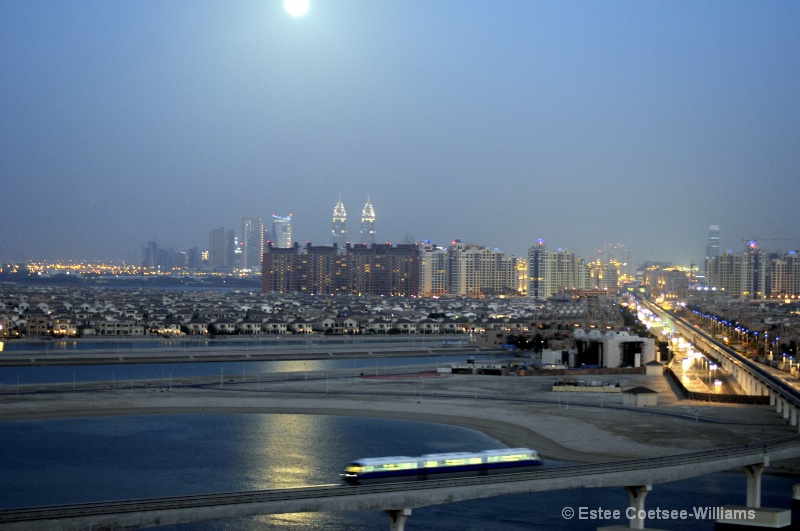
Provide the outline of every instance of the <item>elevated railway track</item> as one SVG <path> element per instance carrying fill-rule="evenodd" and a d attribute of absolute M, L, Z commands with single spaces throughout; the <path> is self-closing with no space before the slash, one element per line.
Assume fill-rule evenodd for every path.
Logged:
<path fill-rule="evenodd" d="M 669 456 L 594 464 L 547 468 L 522 473 L 359 486 L 343 485 L 322 485 L 294 488 L 113 501 L 55 506 L 0 510 L 0 530 L 131 529 L 264 514 L 347 510 L 384 511 L 391 515 L 409 514 L 412 508 L 504 495 L 552 490 L 619 486 L 630 489 L 699 476 L 736 468 L 761 468 L 772 461 L 800 457 L 800 434 L 759 443 Z M 759 474 L 753 481 L 748 475 L 748 505 L 760 506 Z M 391 529 L 403 529 L 395 523 Z M 643 497 L 638 502 L 643 506 Z"/>

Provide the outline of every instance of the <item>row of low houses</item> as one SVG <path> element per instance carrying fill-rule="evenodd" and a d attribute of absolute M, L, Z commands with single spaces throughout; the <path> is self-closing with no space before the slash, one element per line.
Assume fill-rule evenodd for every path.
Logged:
<path fill-rule="evenodd" d="M 29 336 L 62 336 L 66 337 L 172 335 L 273 335 L 318 333 L 441 334 L 496 330 L 500 332 L 519 333 L 539 323 L 570 327 L 617 314 L 616 310 L 603 310 L 605 305 L 584 300 L 538 302 L 522 299 L 476 299 L 456 297 L 430 298 L 290 295 L 271 296 L 261 293 L 201 291 L 176 292 L 147 289 L 105 290 L 95 288 L 10 286 L 0 284 L 0 337 Z"/>
<path fill-rule="evenodd" d="M 173 317 L 162 320 L 136 319 L 121 317 L 107 317 L 91 318 L 81 321 L 61 317 L 52 320 L 40 310 L 34 310 L 21 316 L 16 322 L 16 326 L 23 331 L 23 335 L 31 337 L 47 336 L 78 337 L 105 336 L 186 335 L 255 335 L 318 334 L 441 334 L 499 332 L 503 334 L 527 332 L 541 324 L 528 321 L 486 320 L 471 318 L 456 319 L 450 318 L 413 320 L 402 318 L 347 317 L 329 316 L 319 318 L 282 320 L 274 318 L 259 320 L 246 316 L 240 319 L 227 317 L 215 318 L 195 316 L 183 321 Z"/>

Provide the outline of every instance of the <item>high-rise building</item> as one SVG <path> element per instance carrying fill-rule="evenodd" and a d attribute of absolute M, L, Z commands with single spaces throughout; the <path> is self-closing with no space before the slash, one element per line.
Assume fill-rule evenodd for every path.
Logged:
<path fill-rule="evenodd" d="M 744 253 L 736 253 L 726 252 L 706 260 L 707 283 L 710 288 L 731 298 L 743 300 L 753 300 L 766 298 L 767 292 L 766 277 L 767 273 L 767 255 L 763 250 L 758 248 L 755 241 L 751 241 Z"/>
<path fill-rule="evenodd" d="M 201 268 L 201 255 L 197 247 L 193 247 L 187 250 L 187 262 L 189 270 L 194 271 L 199 271 Z"/>
<path fill-rule="evenodd" d="M 584 289 L 588 287 L 587 270 L 584 260 L 570 252 L 562 249 L 554 250 L 547 249 L 544 240 L 538 239 L 528 252 L 528 285 L 527 296 L 542 299 L 546 299 L 563 292 L 566 289 Z"/>
<path fill-rule="evenodd" d="M 527 257 L 515 257 L 514 259 L 515 281 L 516 283 L 514 287 L 516 292 L 520 295 L 526 295 L 528 286 L 528 266 Z"/>
<path fill-rule="evenodd" d="M 688 271 L 679 267 L 652 264 L 641 271 L 641 284 L 649 296 L 655 299 L 660 298 L 686 300 L 689 295 L 689 291 L 691 275 L 691 270 Z"/>
<path fill-rule="evenodd" d="M 616 290 L 619 284 L 619 264 L 616 260 L 604 261 L 598 259 L 587 264 L 588 277 L 591 288 L 611 290 Z"/>
<path fill-rule="evenodd" d="M 516 291 L 516 276 L 513 258 L 498 250 L 476 245 L 454 241 L 449 248 L 448 259 L 448 292 L 452 294 L 471 296 L 480 296 L 512 293 Z"/>
<path fill-rule="evenodd" d="M 790 251 L 782 256 L 771 261 L 768 274 L 770 289 L 770 296 L 777 297 L 783 297 L 796 296 L 800 295 L 800 255 L 795 251 Z"/>
<path fill-rule="evenodd" d="M 604 247 L 604 255 L 603 262 L 616 262 L 618 266 L 618 272 L 620 276 L 629 277 L 633 277 L 633 267 L 631 261 L 631 251 L 629 247 L 621 243 L 617 243 L 613 244 L 606 244 Z"/>
<path fill-rule="evenodd" d="M 374 244 L 368 247 L 364 246 L 347 246 L 346 259 L 348 288 L 351 293 L 367 295 L 405 296 L 416 296 L 419 292 L 419 276 L 420 272 L 419 251 L 417 244 Z"/>
<path fill-rule="evenodd" d="M 285 217 L 278 216 L 273 214 L 272 217 L 272 236 L 274 246 L 280 248 L 288 248 L 292 247 L 292 213 Z"/>
<path fill-rule="evenodd" d="M 246 217 L 242 219 L 241 256 L 241 268 L 244 270 L 255 271 L 259 271 L 261 267 L 262 258 L 264 251 L 264 225 L 260 217 Z"/>
<path fill-rule="evenodd" d="M 266 250 L 262 272 L 262 290 L 266 292 L 349 293 L 366 295 L 407 296 L 417 295 L 419 291 L 419 253 L 416 245 L 403 245 L 393 246 L 389 244 L 350 247 L 346 244 L 346 255 L 339 255 L 334 247 L 315 247 L 308 243 L 302 254 L 298 245 L 285 249 L 269 245 Z"/>
<path fill-rule="evenodd" d="M 143 248 L 143 260 L 142 265 L 144 270 L 153 273 L 168 273 L 173 271 L 186 270 L 190 268 L 187 252 L 178 250 L 174 246 L 160 247 L 156 241 L 149 241 L 146 247 Z"/>
<path fill-rule="evenodd" d="M 345 247 L 347 242 L 346 215 L 347 216 L 345 208 L 340 198 L 333 210 L 332 235 L 332 242 L 338 249 L 338 253 L 342 255 L 345 251 Z"/>
<path fill-rule="evenodd" d="M 211 269 L 215 271 L 222 272 L 232 271 L 234 264 L 234 230 L 226 228 L 218 228 L 211 231 L 209 235 L 209 257 Z"/>
<path fill-rule="evenodd" d="M 420 251 L 420 296 L 432 296 L 441 295 L 447 293 L 448 285 L 448 251 L 427 241 L 422 244 Z"/>
<path fill-rule="evenodd" d="M 712 259 L 720 255 L 720 229 L 719 225 L 712 225 L 709 227 L 709 231 L 708 242 L 706 248 L 706 259 Z"/>
<path fill-rule="evenodd" d="M 361 243 L 371 247 L 375 242 L 375 220 L 376 218 L 374 209 L 368 196 L 365 206 L 362 211 L 361 222 L 361 230 L 360 234 L 361 238 Z"/>
<path fill-rule="evenodd" d="M 147 270 L 156 271 L 158 267 L 158 258 L 159 248 L 157 242 L 151 239 L 143 249 L 142 267 Z"/>
<path fill-rule="evenodd" d="M 298 275 L 296 270 L 299 253 L 299 249 L 298 245 L 288 248 L 280 248 L 269 242 L 266 247 L 263 257 L 262 270 L 262 291 L 267 292 L 289 293 L 297 291 Z"/>

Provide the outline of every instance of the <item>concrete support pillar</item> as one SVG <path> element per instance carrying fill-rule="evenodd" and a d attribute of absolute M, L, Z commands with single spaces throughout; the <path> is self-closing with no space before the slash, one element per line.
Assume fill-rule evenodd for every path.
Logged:
<path fill-rule="evenodd" d="M 761 477 L 765 468 L 769 463 L 768 457 L 766 455 L 763 463 L 745 466 L 744 468 L 747 480 L 746 507 L 761 508 Z"/>
<path fill-rule="evenodd" d="M 629 506 L 633 514 L 633 518 L 630 518 L 630 528 L 635 529 L 644 529 L 644 518 L 640 517 L 644 510 L 644 503 L 646 496 L 652 489 L 652 485 L 646 485 L 642 486 L 629 486 L 625 487 L 629 497 Z"/>
<path fill-rule="evenodd" d="M 790 411 L 790 418 L 789 418 L 791 427 L 792 426 L 797 426 L 798 422 L 798 411 L 796 407 L 795 406 L 791 406 Z"/>
<path fill-rule="evenodd" d="M 404 531 L 405 522 L 413 511 L 409 508 L 398 510 L 388 510 L 384 511 L 387 515 L 389 519 L 390 527 L 390 531 Z"/>
<path fill-rule="evenodd" d="M 780 396 L 776 396 L 775 399 L 776 412 L 779 414 L 782 413 L 783 407 L 783 400 Z"/>
<path fill-rule="evenodd" d="M 768 395 L 770 399 L 770 406 L 776 406 L 776 396 L 773 392 L 769 392 Z"/>
<path fill-rule="evenodd" d="M 790 410 L 792 407 L 788 400 L 782 400 L 783 402 L 783 417 L 784 419 L 788 419 L 790 414 Z"/>

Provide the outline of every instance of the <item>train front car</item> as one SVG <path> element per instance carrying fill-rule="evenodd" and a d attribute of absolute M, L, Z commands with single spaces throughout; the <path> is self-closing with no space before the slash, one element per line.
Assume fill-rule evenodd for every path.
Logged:
<path fill-rule="evenodd" d="M 403 456 L 359 459 L 349 464 L 339 476 L 348 484 L 359 484 L 385 482 L 409 481 L 495 474 L 504 474 L 528 471 L 543 463 L 537 451 L 526 448 L 513 448 L 511 449 L 491 450 L 475 453 L 459 452 L 455 453 L 429 454 L 418 457 Z"/>
<path fill-rule="evenodd" d="M 416 480 L 419 470 L 418 458 L 402 456 L 394 457 L 366 458 L 351 462 L 340 475 L 343 481 L 350 484 L 357 484 L 387 482 L 406 481 Z"/>

